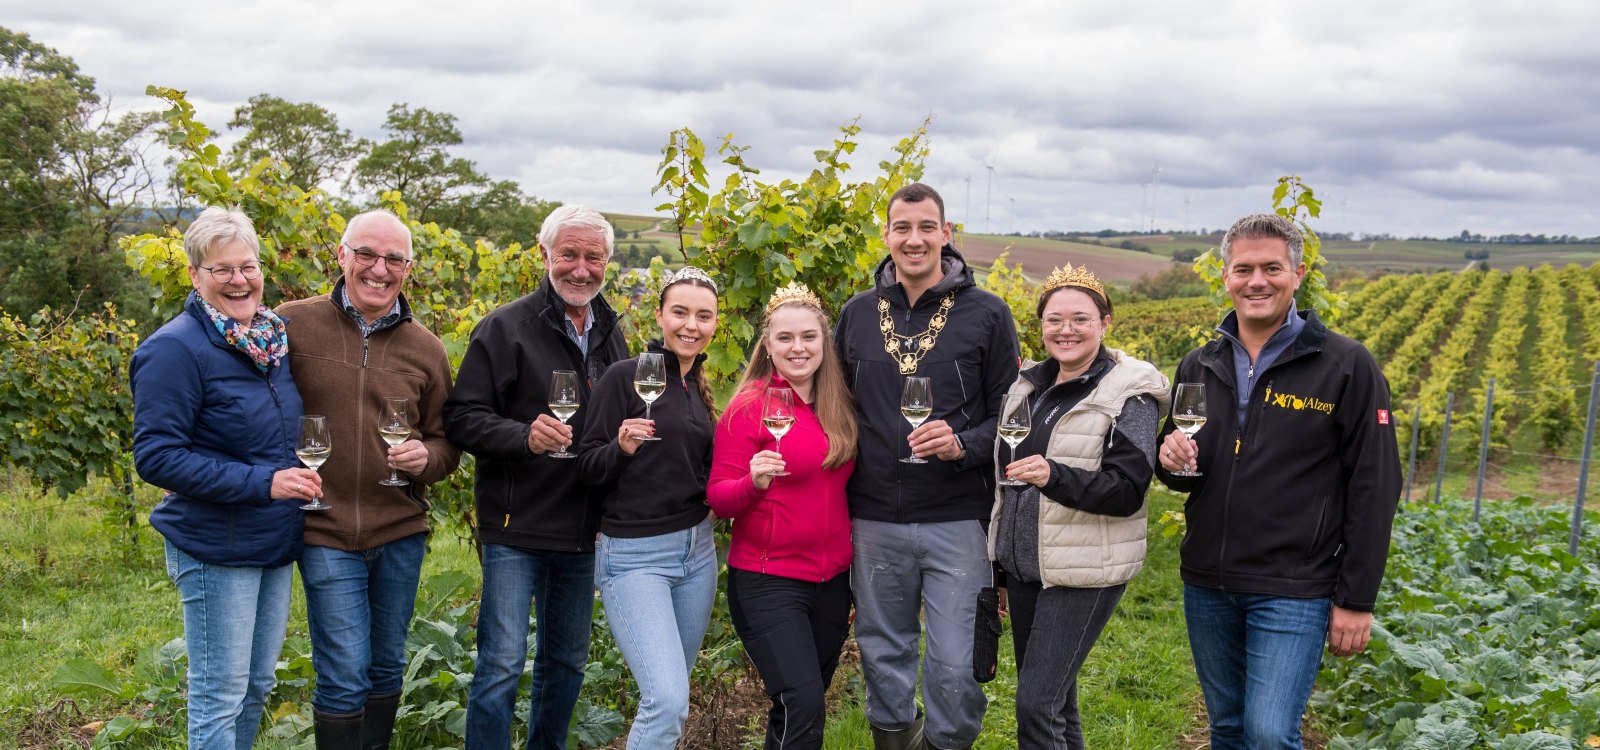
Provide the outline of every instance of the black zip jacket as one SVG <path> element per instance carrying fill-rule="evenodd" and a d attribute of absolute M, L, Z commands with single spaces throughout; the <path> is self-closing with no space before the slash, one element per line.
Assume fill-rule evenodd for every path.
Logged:
<path fill-rule="evenodd" d="M 663 353 L 667 382 L 665 391 L 650 407 L 658 441 L 644 442 L 631 457 L 622 451 L 616 436 L 623 420 L 645 416 L 645 403 L 633 389 L 637 358 L 620 361 L 609 368 L 595 386 L 590 417 L 579 440 L 579 470 L 583 481 L 598 488 L 604 505 L 599 529 L 609 537 L 638 538 L 670 533 L 693 527 L 709 515 L 706 490 L 712 459 L 712 441 L 716 423 L 702 397 L 697 383 L 705 356 L 699 355 L 687 376 L 681 375 L 678 357 L 655 341 L 647 349 Z"/>
<path fill-rule="evenodd" d="M 1157 465 L 1157 476 L 1172 489 L 1190 494 L 1186 502 L 1187 531 L 1181 547 L 1181 575 L 1186 583 L 1225 591 L 1305 598 L 1330 597 L 1337 607 L 1372 612 L 1383 575 L 1402 478 L 1386 379 L 1368 351 L 1358 342 L 1328 330 L 1310 310 L 1299 313 L 1307 322 L 1297 338 L 1255 381 L 1244 425 L 1239 425 L 1234 398 L 1236 379 L 1231 347 L 1239 345 L 1223 337 L 1187 354 L 1172 381 L 1205 383 L 1209 418 L 1197 435 L 1201 478 L 1175 477 Z M 1162 430 L 1162 438 L 1176 428 L 1169 418 Z"/>
<path fill-rule="evenodd" d="M 855 296 L 841 308 L 836 331 L 836 345 L 855 397 L 859 429 L 857 468 L 847 487 L 852 518 L 899 523 L 977 520 L 987 524 L 994 497 L 993 451 L 999 409 L 1003 396 L 1018 375 L 1019 349 L 1013 317 L 1003 299 L 976 287 L 961 254 L 948 244 L 940 252 L 944 278 L 909 307 L 905 289 L 896 279 L 892 258 L 887 258 L 877 267 L 875 288 Z M 944 296 L 953 291 L 956 299 L 935 345 L 921 361 L 915 374 L 931 378 L 933 412 L 928 421 L 946 420 L 961 441 L 965 454 L 953 462 L 927 456 L 928 464 L 905 464 L 898 460 L 909 455 L 907 438 L 912 429 L 899 410 L 903 380 L 896 359 L 885 351 L 878 300 L 888 299 L 894 331 L 906 335 L 926 331 Z"/>
<path fill-rule="evenodd" d="M 575 552 L 592 552 L 600 510 L 593 490 L 579 482 L 576 461 L 533 454 L 526 445 L 531 423 L 541 414 L 550 414 L 547 403 L 552 370 L 565 369 L 580 373 L 580 395 L 583 405 L 568 423 L 580 436 L 591 409 L 590 389 L 607 367 L 629 354 L 615 313 L 599 295 L 590 303 L 594 322 L 589 334 L 587 361 L 565 331 L 565 304 L 554 291 L 547 276 L 533 292 L 486 315 L 475 328 L 452 391 L 443 408 L 446 435 L 451 442 L 476 457 L 475 491 L 478 534 L 482 541 L 531 550 Z"/>

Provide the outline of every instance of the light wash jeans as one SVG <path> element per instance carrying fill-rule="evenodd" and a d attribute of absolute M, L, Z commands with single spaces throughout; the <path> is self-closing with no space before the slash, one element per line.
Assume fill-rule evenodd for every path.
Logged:
<path fill-rule="evenodd" d="M 305 591 L 316 681 L 312 702 L 315 709 L 325 714 L 346 715 L 362 712 L 369 695 L 387 695 L 401 691 L 406 666 L 405 643 L 414 608 L 426 543 L 426 533 L 418 533 L 366 551 L 346 551 L 328 547 L 307 545 L 298 564 Z"/>
<path fill-rule="evenodd" d="M 487 542 L 482 549 L 483 589 L 477 623 L 477 660 L 468 696 L 466 750 L 505 750 L 509 747 L 519 682 L 528 660 L 529 609 L 536 617 L 536 646 L 530 671 L 532 679 L 528 717 L 527 750 L 560 750 L 566 747 L 571 716 L 581 691 L 594 617 L 595 585 L 595 553 L 587 552 L 533 551 Z"/>
<path fill-rule="evenodd" d="M 188 659 L 188 747 L 192 750 L 250 750 L 258 730 L 266 698 L 275 684 L 275 666 L 284 640 L 293 572 L 291 564 L 272 568 L 239 568 L 203 563 L 169 543 L 165 544 L 168 575 L 178 587 L 184 610 L 184 630 Z"/>
<path fill-rule="evenodd" d="M 690 673 L 707 630 L 716 595 L 718 564 L 709 518 L 690 529 L 645 538 L 615 538 L 601 534 L 597 547 L 595 574 L 610 628 L 640 690 L 640 703 L 627 742 L 627 750 L 670 750 L 676 746 L 689 710 Z"/>
<path fill-rule="evenodd" d="M 863 674 L 867 687 L 866 717 L 872 726 L 889 730 L 902 730 L 915 721 L 919 642 L 925 624 L 927 639 L 921 670 L 926 739 L 938 748 L 970 747 L 979 733 L 987 703 L 982 687 L 974 680 L 972 665 L 973 632 L 978 591 L 993 581 L 984 532 L 978 520 L 903 524 L 855 519 L 852 523 L 853 559 L 850 574 L 856 608 L 855 635 L 861 651 Z"/>
<path fill-rule="evenodd" d="M 1256 594 L 1241 594 L 1184 584 L 1185 618 L 1197 673 L 1204 694 L 1211 725 L 1211 747 L 1217 750 L 1288 750 L 1301 748 L 1301 721 L 1318 672 L 1329 625 L 1331 602 L 1329 598 L 1304 599 Z"/>

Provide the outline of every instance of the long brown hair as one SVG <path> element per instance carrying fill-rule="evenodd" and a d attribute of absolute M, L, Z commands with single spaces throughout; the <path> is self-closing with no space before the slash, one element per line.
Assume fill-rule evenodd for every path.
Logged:
<path fill-rule="evenodd" d="M 823 464 L 823 468 L 837 468 L 855 457 L 857 448 L 857 427 L 854 400 L 844 378 L 827 316 L 819 307 L 803 302 L 796 301 L 783 304 L 766 313 L 749 362 L 740 382 L 739 393 L 764 389 L 776 370 L 766 341 L 773 313 L 793 306 L 816 313 L 822 333 L 822 362 L 813 377 L 812 408 L 823 428 L 829 442 L 829 448 Z"/>
<path fill-rule="evenodd" d="M 658 306 L 658 312 L 665 309 L 665 297 L 668 290 L 673 287 L 682 284 L 686 284 L 700 287 L 710 290 L 719 303 L 719 318 L 720 316 L 720 294 L 715 284 L 708 281 L 690 276 L 682 276 L 671 281 L 662 287 L 659 295 Z M 714 424 L 719 417 L 720 412 L 703 367 L 696 378 L 700 394 Z M 686 372 L 680 375 L 686 379 L 690 374 Z"/>

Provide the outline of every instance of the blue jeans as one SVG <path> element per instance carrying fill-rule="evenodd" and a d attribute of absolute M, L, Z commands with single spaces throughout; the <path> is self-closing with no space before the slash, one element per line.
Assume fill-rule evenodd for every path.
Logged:
<path fill-rule="evenodd" d="M 1217 750 L 1272 750 L 1301 748 L 1301 721 L 1317 675 L 1327 635 L 1331 604 L 1330 598 L 1305 599 L 1255 594 L 1239 594 L 1184 584 L 1184 608 L 1190 644 L 1211 723 L 1211 747 Z"/>
<path fill-rule="evenodd" d="M 536 645 L 531 672 L 532 679 L 526 748 L 532 750 L 565 749 L 570 719 L 581 690 L 594 614 L 594 554 L 528 550 L 486 542 L 482 550 L 483 587 L 477 624 L 478 655 L 468 699 L 466 747 L 477 750 L 506 750 L 509 746 L 518 685 L 528 657 L 529 610 L 537 617 Z"/>
<path fill-rule="evenodd" d="M 626 744 L 628 750 L 670 750 L 675 747 L 689 712 L 690 674 L 708 626 L 716 595 L 718 564 L 709 518 L 690 529 L 644 538 L 618 538 L 601 534 L 597 548 L 595 575 L 611 631 L 640 690 L 640 704 Z"/>
<path fill-rule="evenodd" d="M 325 714 L 355 714 L 363 711 L 368 695 L 386 695 L 401 691 L 406 665 L 405 642 L 413 613 L 427 534 L 418 533 L 366 551 L 350 551 L 307 545 L 298 564 L 307 601 L 307 615 L 317 678 L 312 700 L 314 709 Z"/>
<path fill-rule="evenodd" d="M 977 593 L 993 581 L 985 534 L 978 520 L 903 524 L 855 519 L 852 523 L 853 558 L 850 574 L 856 610 L 855 630 L 867 690 L 866 717 L 872 726 L 893 731 L 906 728 L 916 719 L 919 642 L 924 625 L 928 636 L 921 666 L 923 706 L 926 710 L 925 737 L 937 748 L 963 748 L 971 745 L 980 731 L 987 703 L 985 693 L 973 677 L 972 652 Z"/>
<path fill-rule="evenodd" d="M 275 683 L 275 666 L 284 640 L 292 580 L 292 568 L 289 564 L 273 568 L 235 568 L 201 562 L 169 543 L 165 543 L 167 570 L 181 596 L 184 613 L 184 632 L 188 658 L 188 747 L 192 750 L 250 750 L 259 727 L 265 701 Z"/>

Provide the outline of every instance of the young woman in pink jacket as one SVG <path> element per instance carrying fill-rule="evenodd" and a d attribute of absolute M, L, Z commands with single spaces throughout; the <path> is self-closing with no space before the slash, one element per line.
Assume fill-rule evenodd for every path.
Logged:
<path fill-rule="evenodd" d="M 717 425 L 707 498 L 716 515 L 734 519 L 729 557 L 728 595 L 733 624 L 762 678 L 771 702 L 766 744 L 768 748 L 821 748 L 826 709 L 824 699 L 848 631 L 851 600 L 848 570 L 852 552 L 845 486 L 853 471 L 857 434 L 853 403 L 832 341 L 831 328 L 818 298 L 803 286 L 794 283 L 778 291 L 768 303 L 763 327 L 739 389 Z M 793 391 L 793 421 L 780 445 L 762 421 L 768 389 L 787 388 Z"/>

